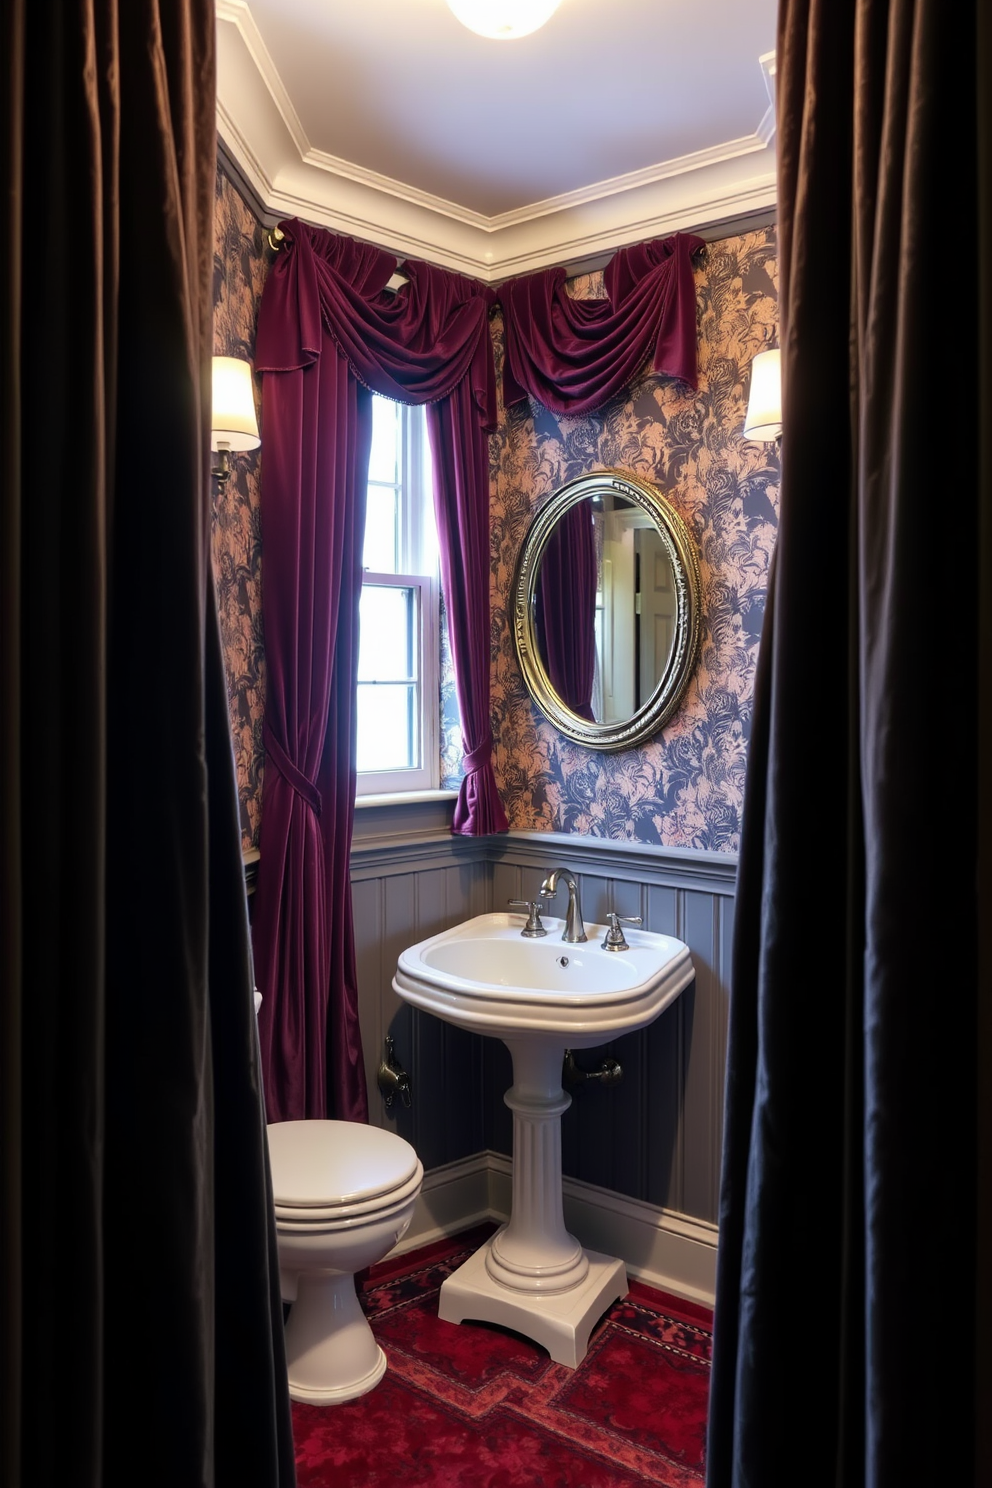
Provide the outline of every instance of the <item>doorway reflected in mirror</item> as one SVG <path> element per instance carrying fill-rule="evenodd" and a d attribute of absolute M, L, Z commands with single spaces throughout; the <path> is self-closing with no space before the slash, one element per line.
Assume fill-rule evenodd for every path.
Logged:
<path fill-rule="evenodd" d="M 653 735 L 675 711 L 695 665 L 699 639 L 699 564 L 695 544 L 685 523 L 661 491 L 651 483 L 618 471 L 604 471 L 578 478 L 557 490 L 534 516 L 522 548 L 515 586 L 514 640 L 523 677 L 535 705 L 568 737 L 593 749 L 613 750 L 630 747 Z"/>

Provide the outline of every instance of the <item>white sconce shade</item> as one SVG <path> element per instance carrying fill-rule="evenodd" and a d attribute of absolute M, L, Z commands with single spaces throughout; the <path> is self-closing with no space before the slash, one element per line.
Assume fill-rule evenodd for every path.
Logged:
<path fill-rule="evenodd" d="M 558 7 L 560 0 L 447 0 L 448 6 L 459 21 L 476 34 L 493 39 L 514 39 L 534 32 L 546 22 Z"/>
<path fill-rule="evenodd" d="M 758 441 L 770 441 L 778 438 L 782 431 L 780 349 L 776 348 L 758 353 L 752 360 L 750 388 L 747 412 L 743 431 L 746 438 Z"/>
<path fill-rule="evenodd" d="M 212 379 L 212 439 L 211 446 L 213 450 L 246 451 L 259 447 L 260 443 L 255 407 L 250 363 L 238 358 L 215 356 L 213 360 Z"/>

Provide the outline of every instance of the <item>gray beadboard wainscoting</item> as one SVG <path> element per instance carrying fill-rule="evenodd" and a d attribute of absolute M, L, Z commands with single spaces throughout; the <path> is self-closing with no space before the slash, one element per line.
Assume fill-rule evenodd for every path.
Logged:
<path fill-rule="evenodd" d="M 472 915 L 506 908 L 509 899 L 534 898 L 546 873 L 561 864 L 578 876 L 585 922 L 601 923 L 608 910 L 642 917 L 645 929 L 674 935 L 689 946 L 696 977 L 671 1008 L 647 1029 L 575 1056 L 581 1069 L 596 1070 L 608 1055 L 620 1061 L 624 1078 L 614 1086 L 592 1081 L 572 1088 L 572 1105 L 561 1120 L 566 1223 L 584 1245 L 623 1257 L 631 1273 L 687 1296 L 712 1301 L 720 1170 L 726 1028 L 736 869 L 735 855 L 669 849 L 569 835 L 521 831 L 477 840 L 450 836 L 450 799 L 428 799 L 404 806 L 364 805 L 357 811 L 351 861 L 361 1020 L 372 1123 L 398 1131 L 415 1145 L 427 1172 L 421 1204 L 402 1249 L 486 1217 L 505 1218 L 509 1207 L 512 1122 L 502 1096 L 513 1080 L 509 1053 L 500 1041 L 464 1032 L 401 1001 L 390 985 L 401 950 Z M 395 1058 L 411 1076 L 412 1104 L 385 1104 L 375 1078 L 390 1035 Z M 564 890 L 549 912 L 564 915 Z"/>

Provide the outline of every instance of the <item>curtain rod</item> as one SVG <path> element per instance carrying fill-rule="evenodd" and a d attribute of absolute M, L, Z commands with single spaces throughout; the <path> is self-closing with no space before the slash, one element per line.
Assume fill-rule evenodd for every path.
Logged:
<path fill-rule="evenodd" d="M 275 225 L 267 231 L 267 240 L 270 247 L 273 251 L 278 253 L 281 244 L 286 235 Z M 401 273 L 395 272 L 384 288 L 395 292 L 409 281 Z"/>
<path fill-rule="evenodd" d="M 592 272 L 605 266 L 616 250 L 610 250 L 592 258 L 568 267 L 567 272 L 572 276 Z M 275 225 L 267 230 L 267 241 L 272 251 L 278 253 L 281 244 L 285 238 L 285 234 Z M 385 288 L 394 291 L 409 281 L 397 271 L 392 277 Z M 403 263 L 400 259 L 398 267 Z"/>

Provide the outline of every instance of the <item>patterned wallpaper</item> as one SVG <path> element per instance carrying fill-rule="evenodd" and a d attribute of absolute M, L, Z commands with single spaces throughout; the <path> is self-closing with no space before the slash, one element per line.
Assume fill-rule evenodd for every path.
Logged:
<path fill-rule="evenodd" d="M 756 656 L 779 502 L 776 446 L 746 442 L 741 434 L 752 355 L 777 339 L 777 263 L 774 227 L 709 243 L 696 261 L 699 391 L 662 378 L 646 377 L 595 415 L 571 420 L 526 403 L 504 413 L 491 443 L 493 724 L 497 779 L 512 828 L 566 832 L 700 849 L 737 850 Z M 657 738 L 637 749 L 610 755 L 590 751 L 561 738 L 527 699 L 515 660 L 510 623 L 512 582 L 517 558 L 532 512 L 561 484 L 591 469 L 626 468 L 658 484 L 687 521 L 699 545 L 703 584 L 703 635 L 699 665 L 679 711 Z M 261 626 L 258 485 L 261 451 L 237 457 L 235 473 L 215 501 L 213 545 L 238 778 L 244 849 L 258 846 L 263 754 L 264 647 Z M 263 229 L 222 167 L 218 172 L 215 226 L 215 354 L 252 356 L 258 302 L 270 258 Z M 450 657 L 444 646 L 441 697 L 443 783 L 459 779 L 460 743 Z M 570 292 L 588 297 L 604 293 L 601 273 L 573 279 Z M 492 324 L 498 370 L 503 360 L 503 327 L 497 314 Z"/>
<path fill-rule="evenodd" d="M 495 666 L 492 703 L 497 779 L 511 828 L 577 833 L 625 841 L 719 851 L 738 850 L 755 665 L 778 508 L 778 464 L 776 446 L 747 442 L 742 435 L 751 357 L 777 339 L 777 263 L 774 227 L 709 243 L 695 261 L 699 339 L 699 388 L 695 393 L 674 380 L 647 376 L 592 417 L 560 418 L 534 402 L 502 414 L 492 443 L 492 626 Z M 699 665 L 677 714 L 656 738 L 636 750 L 607 754 L 588 750 L 561 737 L 528 700 L 516 662 L 512 637 L 512 586 L 517 557 L 534 509 L 557 488 L 585 472 L 613 467 L 655 481 L 687 522 L 701 551 L 703 631 Z M 579 298 L 604 294 L 602 273 L 574 279 L 568 288 Z"/>
<path fill-rule="evenodd" d="M 243 850 L 258 847 L 261 806 L 261 780 L 263 759 L 262 722 L 264 695 L 264 656 L 261 609 L 261 553 L 259 499 L 260 450 L 232 457 L 232 475 L 223 487 L 214 486 L 212 549 L 216 576 L 221 635 L 229 689 L 231 723 L 238 782 Z M 218 169 L 215 199 L 214 297 L 213 354 L 253 358 L 258 303 L 270 259 L 262 226 L 227 176 Z M 256 404 L 260 411 L 259 391 L 256 387 Z"/>

